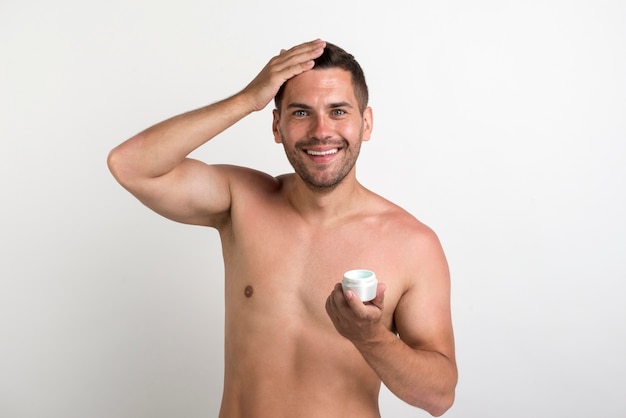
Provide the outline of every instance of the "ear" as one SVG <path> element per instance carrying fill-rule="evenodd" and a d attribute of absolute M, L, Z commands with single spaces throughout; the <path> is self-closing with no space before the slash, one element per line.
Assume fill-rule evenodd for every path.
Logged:
<path fill-rule="evenodd" d="M 363 120 L 363 125 L 362 142 L 369 141 L 373 127 L 373 113 L 371 107 L 367 107 L 364 111 L 362 116 Z"/>
<path fill-rule="evenodd" d="M 273 109 L 273 118 L 272 129 L 274 137 L 275 142 L 278 143 L 282 143 L 282 137 L 278 126 L 280 121 L 280 117 L 279 113 L 277 109 Z"/>

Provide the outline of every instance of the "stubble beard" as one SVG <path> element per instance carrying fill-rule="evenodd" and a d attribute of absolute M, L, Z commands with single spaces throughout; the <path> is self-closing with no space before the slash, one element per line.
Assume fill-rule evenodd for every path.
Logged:
<path fill-rule="evenodd" d="M 338 163 L 334 161 L 330 164 L 322 165 L 317 167 L 314 172 L 310 169 L 305 160 L 307 158 L 306 153 L 302 151 L 302 147 L 316 145 L 338 145 L 336 141 L 324 141 L 317 139 L 298 142 L 295 147 L 289 150 L 283 142 L 286 155 L 296 174 L 299 176 L 309 189 L 318 193 L 326 193 L 332 191 L 342 182 L 355 166 L 360 150 L 361 140 L 350 146 L 349 142 L 341 137 L 341 150 L 338 152 L 343 153 L 343 158 L 337 167 L 332 167 Z"/>

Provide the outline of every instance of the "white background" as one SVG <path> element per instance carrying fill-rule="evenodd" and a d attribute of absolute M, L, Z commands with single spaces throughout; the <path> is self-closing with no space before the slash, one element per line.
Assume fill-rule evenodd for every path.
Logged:
<path fill-rule="evenodd" d="M 363 146 L 358 172 L 362 183 L 407 209 L 438 232 L 447 253 L 453 277 L 453 310 L 460 375 L 456 401 L 447 418 L 626 417 L 626 266 L 626 3 L 620 0 L 325 2 L 179 0 L 175 1 L 115 0 L 105 2 L 1 0 L 0 17 L 0 415 L 4 418 L 213 417 L 219 409 L 223 366 L 223 265 L 216 231 L 172 223 L 149 211 L 118 185 L 107 171 L 105 160 L 110 148 L 157 121 L 226 97 L 244 87 L 279 49 L 319 37 L 343 46 L 363 64 L 370 87 L 376 125 L 371 142 Z M 272 141 L 270 108 L 251 116 L 196 153 L 204 161 L 248 165 L 276 175 L 290 170 L 281 147 Z M 422 417 L 428 414 L 404 404 L 384 389 L 380 406 L 384 417 Z"/>

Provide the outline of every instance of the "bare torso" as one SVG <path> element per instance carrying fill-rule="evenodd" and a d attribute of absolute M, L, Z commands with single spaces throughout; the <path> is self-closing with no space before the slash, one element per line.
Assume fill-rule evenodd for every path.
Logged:
<path fill-rule="evenodd" d="M 439 416 L 452 405 L 457 376 L 450 308 L 450 282 L 446 259 L 435 233 L 397 206 L 359 185 L 354 168 L 362 143 L 369 140 L 373 125 L 372 109 L 367 106 L 366 86 L 357 82 L 360 72 L 347 72 L 341 63 L 313 68 L 326 49 L 329 63 L 336 58 L 353 68 L 353 57 L 337 47 L 319 40 L 295 46 L 272 58 L 259 75 L 238 94 L 204 107 L 170 118 L 143 131 L 111 150 L 107 162 L 116 179 L 145 205 L 173 221 L 219 229 L 225 266 L 225 365 L 224 390 L 220 414 L 222 418 L 275 417 L 379 418 L 378 397 L 381 379 L 398 398 Z M 189 154 L 252 112 L 265 108 L 275 98 L 272 127 L 274 141 L 281 144 L 296 174 L 276 178 L 241 167 L 211 165 L 189 158 Z M 345 270 L 372 269 L 383 284 L 377 288 L 376 297 L 365 307 L 350 291 L 344 294 L 338 284 Z"/>
<path fill-rule="evenodd" d="M 375 271 L 380 281 L 386 283 L 384 322 L 389 329 L 393 329 L 393 312 L 408 283 L 407 263 L 408 254 L 402 243 L 403 230 L 413 228 L 420 223 L 398 207 L 363 188 L 365 206 L 352 208 L 346 215 L 326 224 L 314 224 L 304 218 L 289 202 L 283 182 L 255 173 L 250 173 L 245 186 L 233 201 L 229 219 L 220 227 L 226 271 L 225 378 L 220 417 L 379 417 L 378 398 L 380 380 L 353 345 L 336 331 L 325 310 L 325 301 L 336 283 L 340 282 L 344 271 L 363 267 Z"/>

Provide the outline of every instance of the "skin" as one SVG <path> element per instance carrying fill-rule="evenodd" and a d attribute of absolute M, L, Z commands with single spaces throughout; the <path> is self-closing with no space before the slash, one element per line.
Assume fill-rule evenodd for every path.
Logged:
<path fill-rule="evenodd" d="M 322 53 L 325 43 L 318 40 L 284 50 L 271 60 L 248 86 L 230 98 L 159 123 L 119 145 L 109 155 L 108 165 L 118 181 L 148 207 L 174 221 L 216 228 L 220 234 L 225 265 L 225 377 L 220 417 L 379 417 L 378 398 L 381 380 L 400 398 L 438 417 L 452 405 L 457 378 L 450 310 L 450 278 L 445 257 L 435 233 L 404 210 L 362 186 L 356 179 L 355 164 L 362 142 L 369 140 L 374 123 L 370 107 L 360 113 L 348 73 L 340 69 L 313 70 L 313 60 Z M 252 112 L 263 109 L 286 81 L 282 109 L 274 111 L 273 132 L 276 143 L 281 143 L 296 172 L 276 178 L 248 168 L 207 164 L 188 158 L 188 154 Z M 375 300 L 363 304 L 350 290 L 344 293 L 339 283 L 344 271 L 361 267 L 375 271 L 380 281 Z"/>

